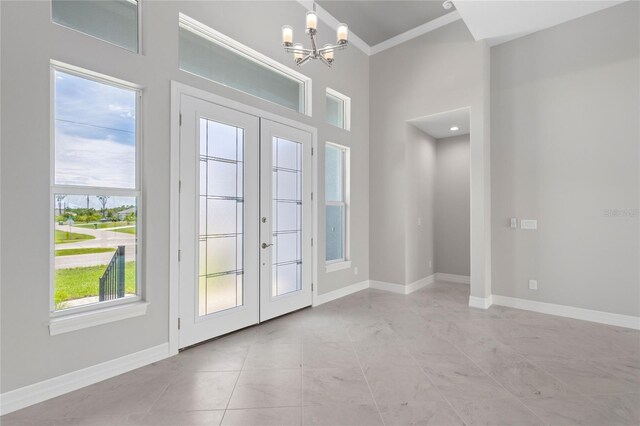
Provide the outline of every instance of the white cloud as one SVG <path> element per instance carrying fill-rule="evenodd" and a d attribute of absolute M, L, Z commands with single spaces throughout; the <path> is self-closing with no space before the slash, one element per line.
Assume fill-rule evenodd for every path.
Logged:
<path fill-rule="evenodd" d="M 111 140 L 89 139 L 65 134 L 61 132 L 56 135 L 55 172 L 55 184 L 82 185 L 105 187 L 135 188 L 135 146 L 124 144 Z"/>

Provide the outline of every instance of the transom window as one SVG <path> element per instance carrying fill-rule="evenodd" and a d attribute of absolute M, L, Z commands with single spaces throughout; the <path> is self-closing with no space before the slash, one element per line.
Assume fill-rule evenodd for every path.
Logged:
<path fill-rule="evenodd" d="M 138 236 L 140 207 L 138 112 L 140 93 L 136 86 L 88 71 L 56 63 L 52 65 L 53 99 L 53 180 L 51 190 L 52 220 L 52 274 L 53 280 L 52 311 L 76 310 L 103 303 L 117 303 L 128 300 L 138 300 L 139 286 Z"/>
<path fill-rule="evenodd" d="M 351 102 L 350 98 L 330 88 L 326 88 L 326 122 L 335 126 L 346 130 L 350 130 L 350 126 Z"/>
<path fill-rule="evenodd" d="M 139 49 L 139 5 L 137 0 L 52 0 L 52 18 L 53 22 L 124 48 L 137 53 Z"/>
<path fill-rule="evenodd" d="M 311 79 L 252 49 L 200 23 L 185 15 L 180 14 L 179 23 L 179 68 L 185 71 L 308 115 L 311 115 Z"/>
<path fill-rule="evenodd" d="M 327 142 L 325 149 L 325 166 L 326 240 L 326 263 L 333 263 L 342 262 L 348 260 L 348 238 L 349 178 L 348 172 L 349 148 Z"/>

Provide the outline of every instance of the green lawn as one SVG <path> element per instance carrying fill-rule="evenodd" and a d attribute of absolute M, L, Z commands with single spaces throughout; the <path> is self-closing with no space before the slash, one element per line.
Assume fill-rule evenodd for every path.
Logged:
<path fill-rule="evenodd" d="M 127 228 L 113 229 L 113 232 L 117 232 L 131 234 L 135 235 L 136 233 L 136 227 L 129 227 Z"/>
<path fill-rule="evenodd" d="M 81 248 L 65 249 L 55 250 L 55 256 L 68 256 L 73 255 L 92 254 L 101 253 L 114 252 L 116 248 L 97 247 L 92 248 Z"/>
<path fill-rule="evenodd" d="M 121 222 L 100 222 L 96 223 L 78 224 L 73 225 L 78 228 L 99 229 L 105 229 L 130 225 L 134 224 L 123 221 Z"/>
<path fill-rule="evenodd" d="M 59 304 L 66 301 L 80 298 L 99 295 L 99 279 L 104 273 L 107 265 L 97 265 L 99 266 L 82 267 L 63 269 L 59 269 L 55 271 L 55 303 Z M 136 291 L 136 268 L 135 261 L 130 261 L 125 263 L 125 293 L 133 295 Z"/>
<path fill-rule="evenodd" d="M 55 244 L 62 244 L 76 242 L 80 241 L 85 240 L 95 239 L 95 237 L 90 235 L 71 232 L 58 230 L 56 228 L 55 233 Z"/>

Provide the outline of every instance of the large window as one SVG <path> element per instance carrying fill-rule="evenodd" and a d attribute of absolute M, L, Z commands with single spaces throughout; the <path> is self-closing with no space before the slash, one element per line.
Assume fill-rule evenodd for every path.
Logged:
<path fill-rule="evenodd" d="M 53 64 L 52 68 L 54 169 L 51 196 L 52 210 L 53 282 L 52 311 L 78 309 L 103 302 L 117 303 L 128 300 L 137 300 L 139 283 L 138 238 L 140 204 L 138 154 L 138 108 L 140 92 L 135 86 L 93 73 L 60 64 Z"/>
<path fill-rule="evenodd" d="M 349 148 L 327 142 L 325 150 L 325 189 L 326 215 L 326 260 L 327 264 L 344 262 L 348 260 L 348 219 L 349 197 Z"/>
<path fill-rule="evenodd" d="M 139 13 L 137 0 L 52 0 L 52 20 L 56 23 L 108 42 L 134 52 L 138 52 L 138 38 L 139 30 L 138 19 Z"/>
<path fill-rule="evenodd" d="M 311 80 L 305 76 L 290 69 L 276 61 L 261 54 L 186 16 L 181 14 L 179 24 L 179 65 L 182 70 L 261 98 L 311 116 Z"/>
<path fill-rule="evenodd" d="M 326 122 L 335 126 L 346 130 L 350 130 L 350 126 L 351 102 L 350 98 L 330 88 L 326 88 Z"/>

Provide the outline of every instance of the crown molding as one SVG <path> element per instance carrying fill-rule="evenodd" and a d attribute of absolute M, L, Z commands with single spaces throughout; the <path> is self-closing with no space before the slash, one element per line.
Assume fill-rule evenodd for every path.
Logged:
<path fill-rule="evenodd" d="M 455 9 L 454 11 L 386 40 L 373 46 L 369 45 L 350 29 L 349 32 L 349 43 L 353 45 L 369 56 L 376 54 L 410 40 L 437 29 L 461 19 L 459 12 Z M 316 2 L 316 10 L 319 19 L 324 22 L 332 28 L 336 29 L 340 21 L 319 5 Z M 314 0 L 295 0 L 307 10 L 313 10 Z"/>
<path fill-rule="evenodd" d="M 425 34 L 461 19 L 460 13 L 456 10 L 440 17 L 393 37 L 375 45 L 370 48 L 370 55 L 373 55 Z"/>
<path fill-rule="evenodd" d="M 334 29 L 337 29 L 338 24 L 342 23 L 318 4 L 316 2 L 316 11 L 318 18 Z M 349 44 L 356 47 L 369 56 L 371 55 L 371 47 L 354 33 L 350 28 L 349 30 Z M 297 0 L 298 3 L 308 10 L 313 10 L 314 1 L 310 0 Z"/>

